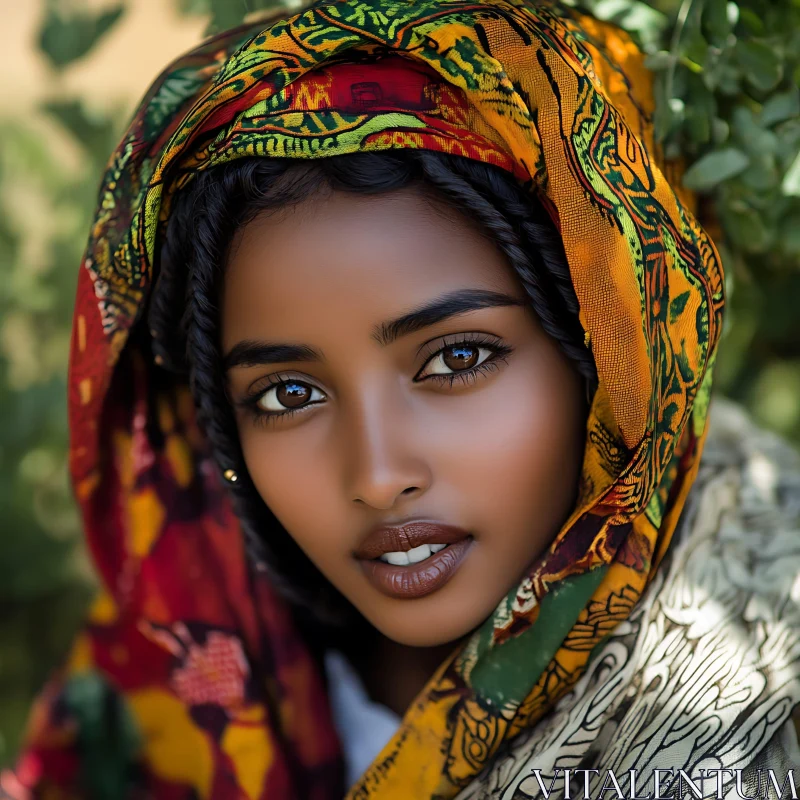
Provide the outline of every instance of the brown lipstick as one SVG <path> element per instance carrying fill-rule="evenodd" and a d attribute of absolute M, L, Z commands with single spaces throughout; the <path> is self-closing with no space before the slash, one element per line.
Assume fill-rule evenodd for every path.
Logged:
<path fill-rule="evenodd" d="M 373 529 L 354 553 L 367 577 L 375 587 L 388 596 L 407 599 L 425 596 L 440 588 L 450 580 L 471 548 L 474 539 L 468 532 L 455 526 L 425 521 L 414 521 L 398 526 L 383 526 Z"/>

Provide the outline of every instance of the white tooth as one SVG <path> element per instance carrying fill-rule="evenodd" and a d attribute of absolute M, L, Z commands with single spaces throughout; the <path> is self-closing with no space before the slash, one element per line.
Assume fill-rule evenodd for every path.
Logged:
<path fill-rule="evenodd" d="M 431 544 L 429 546 L 432 553 L 435 553 L 443 549 L 448 545 L 445 544 Z"/>
<path fill-rule="evenodd" d="M 407 553 L 402 551 L 384 553 L 381 557 L 381 559 L 392 565 L 409 565 L 409 558 Z"/>
<path fill-rule="evenodd" d="M 407 552 L 408 558 L 410 563 L 417 563 L 431 556 L 431 549 L 428 544 L 424 544 L 417 547 L 413 548 Z"/>

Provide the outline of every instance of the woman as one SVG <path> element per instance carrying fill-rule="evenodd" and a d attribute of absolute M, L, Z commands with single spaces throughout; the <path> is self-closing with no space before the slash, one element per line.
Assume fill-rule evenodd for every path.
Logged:
<path fill-rule="evenodd" d="M 790 715 L 800 701 L 796 462 L 788 451 L 721 410 L 714 439 L 709 436 L 709 396 L 724 307 L 723 275 L 715 247 L 693 215 L 693 201 L 665 171 L 652 136 L 650 83 L 635 46 L 618 31 L 556 4 L 437 2 L 399 4 L 348 1 L 317 4 L 301 15 L 230 31 L 175 62 L 153 85 L 109 166 L 79 283 L 71 366 L 72 473 L 103 588 L 65 670 L 36 709 L 17 781 L 49 796 L 204 798 L 443 798 L 661 794 L 674 776 L 710 792 L 762 793 L 800 762 Z"/>

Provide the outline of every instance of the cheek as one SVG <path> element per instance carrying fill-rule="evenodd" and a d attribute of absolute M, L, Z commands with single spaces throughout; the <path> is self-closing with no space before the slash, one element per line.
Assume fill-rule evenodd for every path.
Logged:
<path fill-rule="evenodd" d="M 573 463 L 583 444 L 584 426 L 580 405 L 575 396 L 575 382 L 569 374 L 552 370 L 512 368 L 486 392 L 477 392 L 464 403 L 463 414 L 457 426 L 447 426 L 449 434 L 450 469 L 462 471 L 465 477 L 471 474 L 480 476 L 482 492 L 498 496 L 523 493 L 547 496 L 548 491 L 563 484 L 566 477 L 564 468 Z"/>
<path fill-rule="evenodd" d="M 312 560 L 319 563 L 342 546 L 333 536 L 325 536 L 324 532 L 339 529 L 335 515 L 339 500 L 336 490 L 336 468 L 315 435 L 314 425 L 309 422 L 283 434 L 269 435 L 256 431 L 252 433 L 239 429 L 245 462 L 256 489 L 277 519 Z"/>
<path fill-rule="evenodd" d="M 585 419 L 579 379 L 557 357 L 536 355 L 526 364 L 520 357 L 486 390 L 464 398 L 462 408 L 452 410 L 459 422 L 442 427 L 448 433 L 437 438 L 436 447 L 441 475 L 473 510 L 477 518 L 474 523 L 493 533 L 510 547 L 529 534 L 544 537 L 552 535 L 571 510 L 576 495 L 585 440 Z"/>

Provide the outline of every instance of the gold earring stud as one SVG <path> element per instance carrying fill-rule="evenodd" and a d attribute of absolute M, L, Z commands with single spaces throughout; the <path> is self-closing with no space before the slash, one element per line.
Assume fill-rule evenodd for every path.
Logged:
<path fill-rule="evenodd" d="M 238 474 L 232 469 L 226 469 L 223 474 L 225 479 L 230 483 L 234 483 L 238 481 Z"/>

